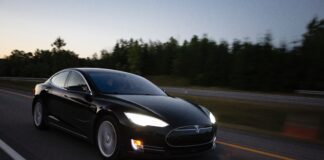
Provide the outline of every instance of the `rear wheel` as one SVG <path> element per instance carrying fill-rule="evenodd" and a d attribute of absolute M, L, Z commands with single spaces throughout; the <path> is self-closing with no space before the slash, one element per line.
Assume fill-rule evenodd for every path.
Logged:
<path fill-rule="evenodd" d="M 46 117 L 43 104 L 42 104 L 41 100 L 37 100 L 34 106 L 33 111 L 33 119 L 35 127 L 39 129 L 43 129 L 47 128 L 46 119 L 45 121 Z"/>
<path fill-rule="evenodd" d="M 97 147 L 102 157 L 107 160 L 113 160 L 117 159 L 119 152 L 119 151 L 118 131 L 115 120 L 107 116 L 107 117 L 102 118 L 102 119 L 99 124 L 97 129 L 97 133 L 96 137 Z"/>

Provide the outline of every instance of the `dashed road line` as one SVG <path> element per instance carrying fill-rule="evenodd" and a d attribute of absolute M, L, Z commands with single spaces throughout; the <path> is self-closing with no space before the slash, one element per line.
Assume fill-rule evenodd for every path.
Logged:
<path fill-rule="evenodd" d="M 34 97 L 30 96 L 19 93 L 6 90 L 0 89 L 3 93 L 4 92 L 16 95 L 20 96 L 31 99 Z"/>
<path fill-rule="evenodd" d="M 15 160 L 25 160 L 25 158 L 24 158 L 18 153 L 14 150 L 8 145 L 3 141 L 0 139 L 0 148 L 12 158 Z"/>

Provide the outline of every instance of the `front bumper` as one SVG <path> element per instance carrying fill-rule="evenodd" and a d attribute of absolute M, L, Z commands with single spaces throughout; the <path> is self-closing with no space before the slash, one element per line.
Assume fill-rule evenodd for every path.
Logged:
<path fill-rule="evenodd" d="M 165 128 L 149 127 L 138 127 L 130 128 L 128 127 L 124 128 L 124 133 L 127 133 L 123 137 L 123 143 L 125 151 L 129 155 L 135 155 L 139 156 L 159 158 L 172 157 L 177 157 L 190 156 L 203 153 L 211 150 L 216 147 L 216 140 L 217 126 L 213 125 L 208 127 L 212 128 L 207 132 L 207 130 L 203 131 L 203 128 L 199 133 L 194 130 L 187 129 L 188 127 L 186 125 L 184 130 L 178 133 L 179 128 L 184 128 L 184 127 L 169 127 Z M 143 143 L 143 149 L 139 150 L 134 150 L 131 146 L 131 139 L 141 140 Z M 172 140 L 173 138 L 174 143 L 170 144 L 171 138 L 167 139 L 175 130 L 177 133 L 173 135 Z M 202 138 L 202 143 L 199 143 L 199 138 Z M 181 141 L 174 141 L 178 138 Z M 211 137 L 206 139 L 204 136 Z"/>

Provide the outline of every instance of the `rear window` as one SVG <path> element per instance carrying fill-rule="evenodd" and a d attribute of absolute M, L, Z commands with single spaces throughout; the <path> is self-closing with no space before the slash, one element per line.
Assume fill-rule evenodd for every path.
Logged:
<path fill-rule="evenodd" d="M 58 87 L 63 88 L 64 86 L 64 84 L 69 72 L 67 71 L 63 72 L 62 72 L 58 74 L 53 77 L 52 78 L 51 80 L 52 84 Z"/>
<path fill-rule="evenodd" d="M 69 79 L 66 85 L 66 88 L 70 90 L 81 91 L 89 91 L 88 86 L 87 88 L 87 84 L 83 78 L 79 73 L 72 71 L 69 76 Z"/>

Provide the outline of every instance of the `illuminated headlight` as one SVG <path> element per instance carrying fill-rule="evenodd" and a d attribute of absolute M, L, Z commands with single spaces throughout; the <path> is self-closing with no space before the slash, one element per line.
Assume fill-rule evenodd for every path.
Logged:
<path fill-rule="evenodd" d="M 135 124 L 141 126 L 148 126 L 161 127 L 165 127 L 169 125 L 165 122 L 157 118 L 141 114 L 133 113 L 126 112 L 125 114 L 128 119 Z"/>
<path fill-rule="evenodd" d="M 205 107 L 201 105 L 199 105 L 206 114 L 209 115 L 209 120 L 210 118 L 211 123 L 215 124 L 217 120 L 216 119 L 214 115 Z"/>
<path fill-rule="evenodd" d="M 210 111 L 209 116 L 211 123 L 215 124 L 216 123 L 216 119 L 214 115 L 213 115 Z"/>

